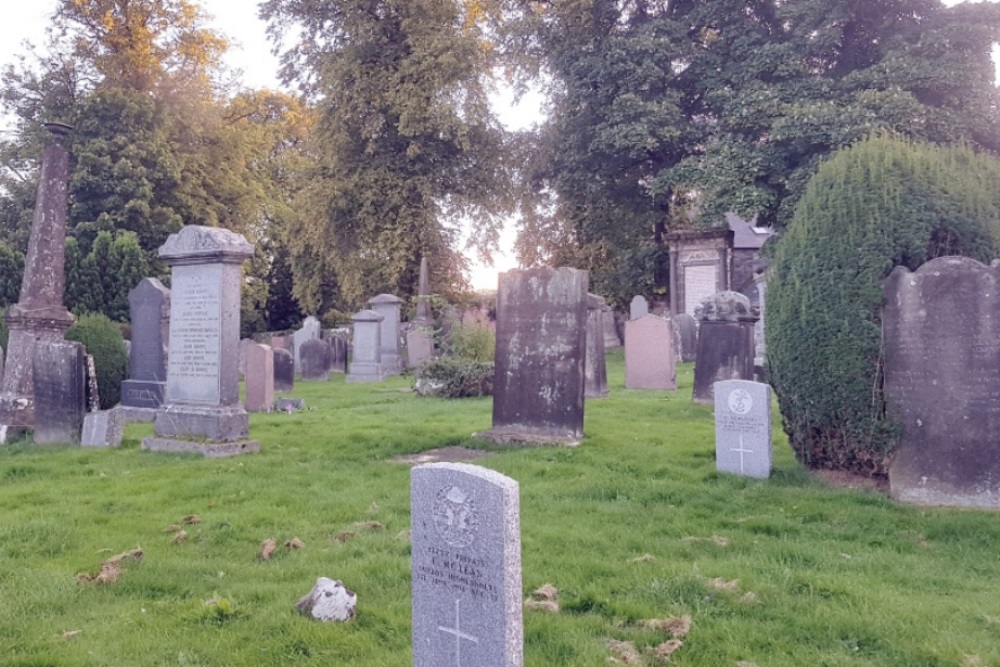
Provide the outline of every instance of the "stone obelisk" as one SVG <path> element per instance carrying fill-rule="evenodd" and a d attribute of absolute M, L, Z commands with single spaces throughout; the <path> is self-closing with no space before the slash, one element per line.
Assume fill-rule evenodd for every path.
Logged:
<path fill-rule="evenodd" d="M 9 436 L 34 426 L 34 380 L 32 363 L 35 347 L 41 342 L 61 340 L 74 319 L 64 305 L 64 256 L 68 197 L 69 151 L 64 144 L 73 130 L 70 126 L 58 123 L 49 123 L 45 126 L 52 136 L 52 141 L 44 152 L 19 301 L 7 310 L 6 320 L 10 333 L 3 381 L 0 387 L 0 442 L 5 442 Z"/>

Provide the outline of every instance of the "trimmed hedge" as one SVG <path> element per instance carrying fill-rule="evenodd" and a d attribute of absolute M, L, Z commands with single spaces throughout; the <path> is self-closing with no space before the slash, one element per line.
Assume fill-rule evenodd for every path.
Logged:
<path fill-rule="evenodd" d="M 115 406 L 120 400 L 121 384 L 128 376 L 128 365 L 129 361 L 122 335 L 118 325 L 102 314 L 87 314 L 79 316 L 77 320 L 66 332 L 64 339 L 83 343 L 86 348 L 86 353 L 93 356 L 100 399 L 100 408 L 104 410 Z"/>
<path fill-rule="evenodd" d="M 450 398 L 477 397 L 493 395 L 494 362 L 469 361 L 471 360 L 452 357 L 439 359 L 428 362 L 417 370 L 414 381 L 415 391 L 422 396 L 436 396 Z"/>
<path fill-rule="evenodd" d="M 903 265 L 912 270 L 938 256 L 963 255 L 988 263 L 1000 253 L 1000 162 L 965 147 L 939 147 L 882 136 L 868 139 L 833 155 L 812 178 L 775 253 L 767 300 L 766 324 L 769 376 L 784 418 L 784 426 L 798 459 L 811 468 L 835 468 L 877 476 L 885 475 L 897 440 L 898 426 L 887 419 L 882 384 L 881 311 L 883 301 L 882 282 L 895 265 Z"/>

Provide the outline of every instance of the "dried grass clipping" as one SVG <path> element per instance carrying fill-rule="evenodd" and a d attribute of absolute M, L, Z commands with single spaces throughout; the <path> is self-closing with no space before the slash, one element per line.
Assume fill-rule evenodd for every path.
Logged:
<path fill-rule="evenodd" d="M 534 610 L 543 611 L 551 613 L 558 613 L 560 609 L 558 602 L 558 591 L 552 584 L 546 584 L 534 591 L 524 603 L 525 608 L 529 610 Z"/>
<path fill-rule="evenodd" d="M 609 660 L 612 664 L 642 665 L 642 659 L 640 654 L 632 642 L 609 639 L 607 644 L 612 654 Z"/>
<path fill-rule="evenodd" d="M 101 565 L 99 572 L 95 575 L 84 572 L 77 574 L 76 578 L 79 583 L 93 582 L 100 584 L 108 584 L 115 583 L 123 570 L 123 564 L 127 561 L 138 561 L 142 559 L 143 555 L 142 549 L 137 547 L 136 549 L 123 552 L 104 561 Z"/>
<path fill-rule="evenodd" d="M 277 543 L 272 537 L 262 542 L 261 546 L 260 557 L 263 560 L 270 560 L 277 548 Z"/>
<path fill-rule="evenodd" d="M 690 632 L 692 620 L 688 614 L 682 617 L 669 617 L 661 619 L 651 619 L 642 622 L 642 625 L 648 628 L 660 631 L 670 635 L 675 639 L 682 639 Z"/>

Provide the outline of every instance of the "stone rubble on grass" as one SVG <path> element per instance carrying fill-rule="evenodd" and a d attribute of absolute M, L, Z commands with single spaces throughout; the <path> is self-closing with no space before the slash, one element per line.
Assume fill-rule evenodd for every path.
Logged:
<path fill-rule="evenodd" d="M 354 617 L 357 603 L 357 596 L 355 592 L 345 586 L 342 581 L 319 576 L 313 589 L 296 603 L 295 608 L 301 613 L 323 621 L 347 621 Z"/>

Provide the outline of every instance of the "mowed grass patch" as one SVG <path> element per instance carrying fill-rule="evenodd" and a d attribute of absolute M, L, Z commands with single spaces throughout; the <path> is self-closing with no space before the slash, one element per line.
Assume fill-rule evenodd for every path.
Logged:
<path fill-rule="evenodd" d="M 153 427 L 130 424 L 124 446 L 116 451 L 6 446 L 0 452 L 0 662 L 21 667 L 211 665 L 406 665 L 410 663 L 409 468 L 392 457 L 453 445 L 484 448 L 471 434 L 491 427 L 491 399 L 422 399 L 409 392 L 407 377 L 356 386 L 335 375 L 329 382 L 297 384 L 306 411 L 252 415 L 251 430 L 263 449 L 258 455 L 219 460 L 141 452 L 138 443 Z M 677 392 L 625 391 L 621 350 L 609 353 L 610 398 L 586 402 L 586 440 L 577 448 L 490 449 L 493 455 L 476 461 L 520 482 L 524 594 L 548 583 L 558 588 L 560 612 L 525 611 L 525 664 L 535 666 L 608 664 L 610 641 L 631 642 L 644 664 L 658 664 L 651 652 L 670 637 L 643 624 L 650 619 L 691 616 L 691 627 L 669 664 L 712 667 L 751 663 L 763 667 L 814 665 L 949 666 L 1000 665 L 1000 524 L 995 513 L 899 506 L 877 493 L 828 487 L 799 469 L 781 433 L 776 433 L 775 473 L 767 482 L 716 474 L 711 408 L 690 403 L 692 366 L 681 365 Z M 299 616 L 292 607 L 320 575 L 341 579 L 359 594 L 359 616 L 347 625 L 326 625 Z M 140 547 L 142 560 L 127 561 L 113 584 L 77 583 L 77 573 L 96 574 L 105 559 Z M 265 538 L 279 545 L 270 560 L 259 557 Z M 305 544 L 301 550 L 283 546 L 294 538 Z"/>

